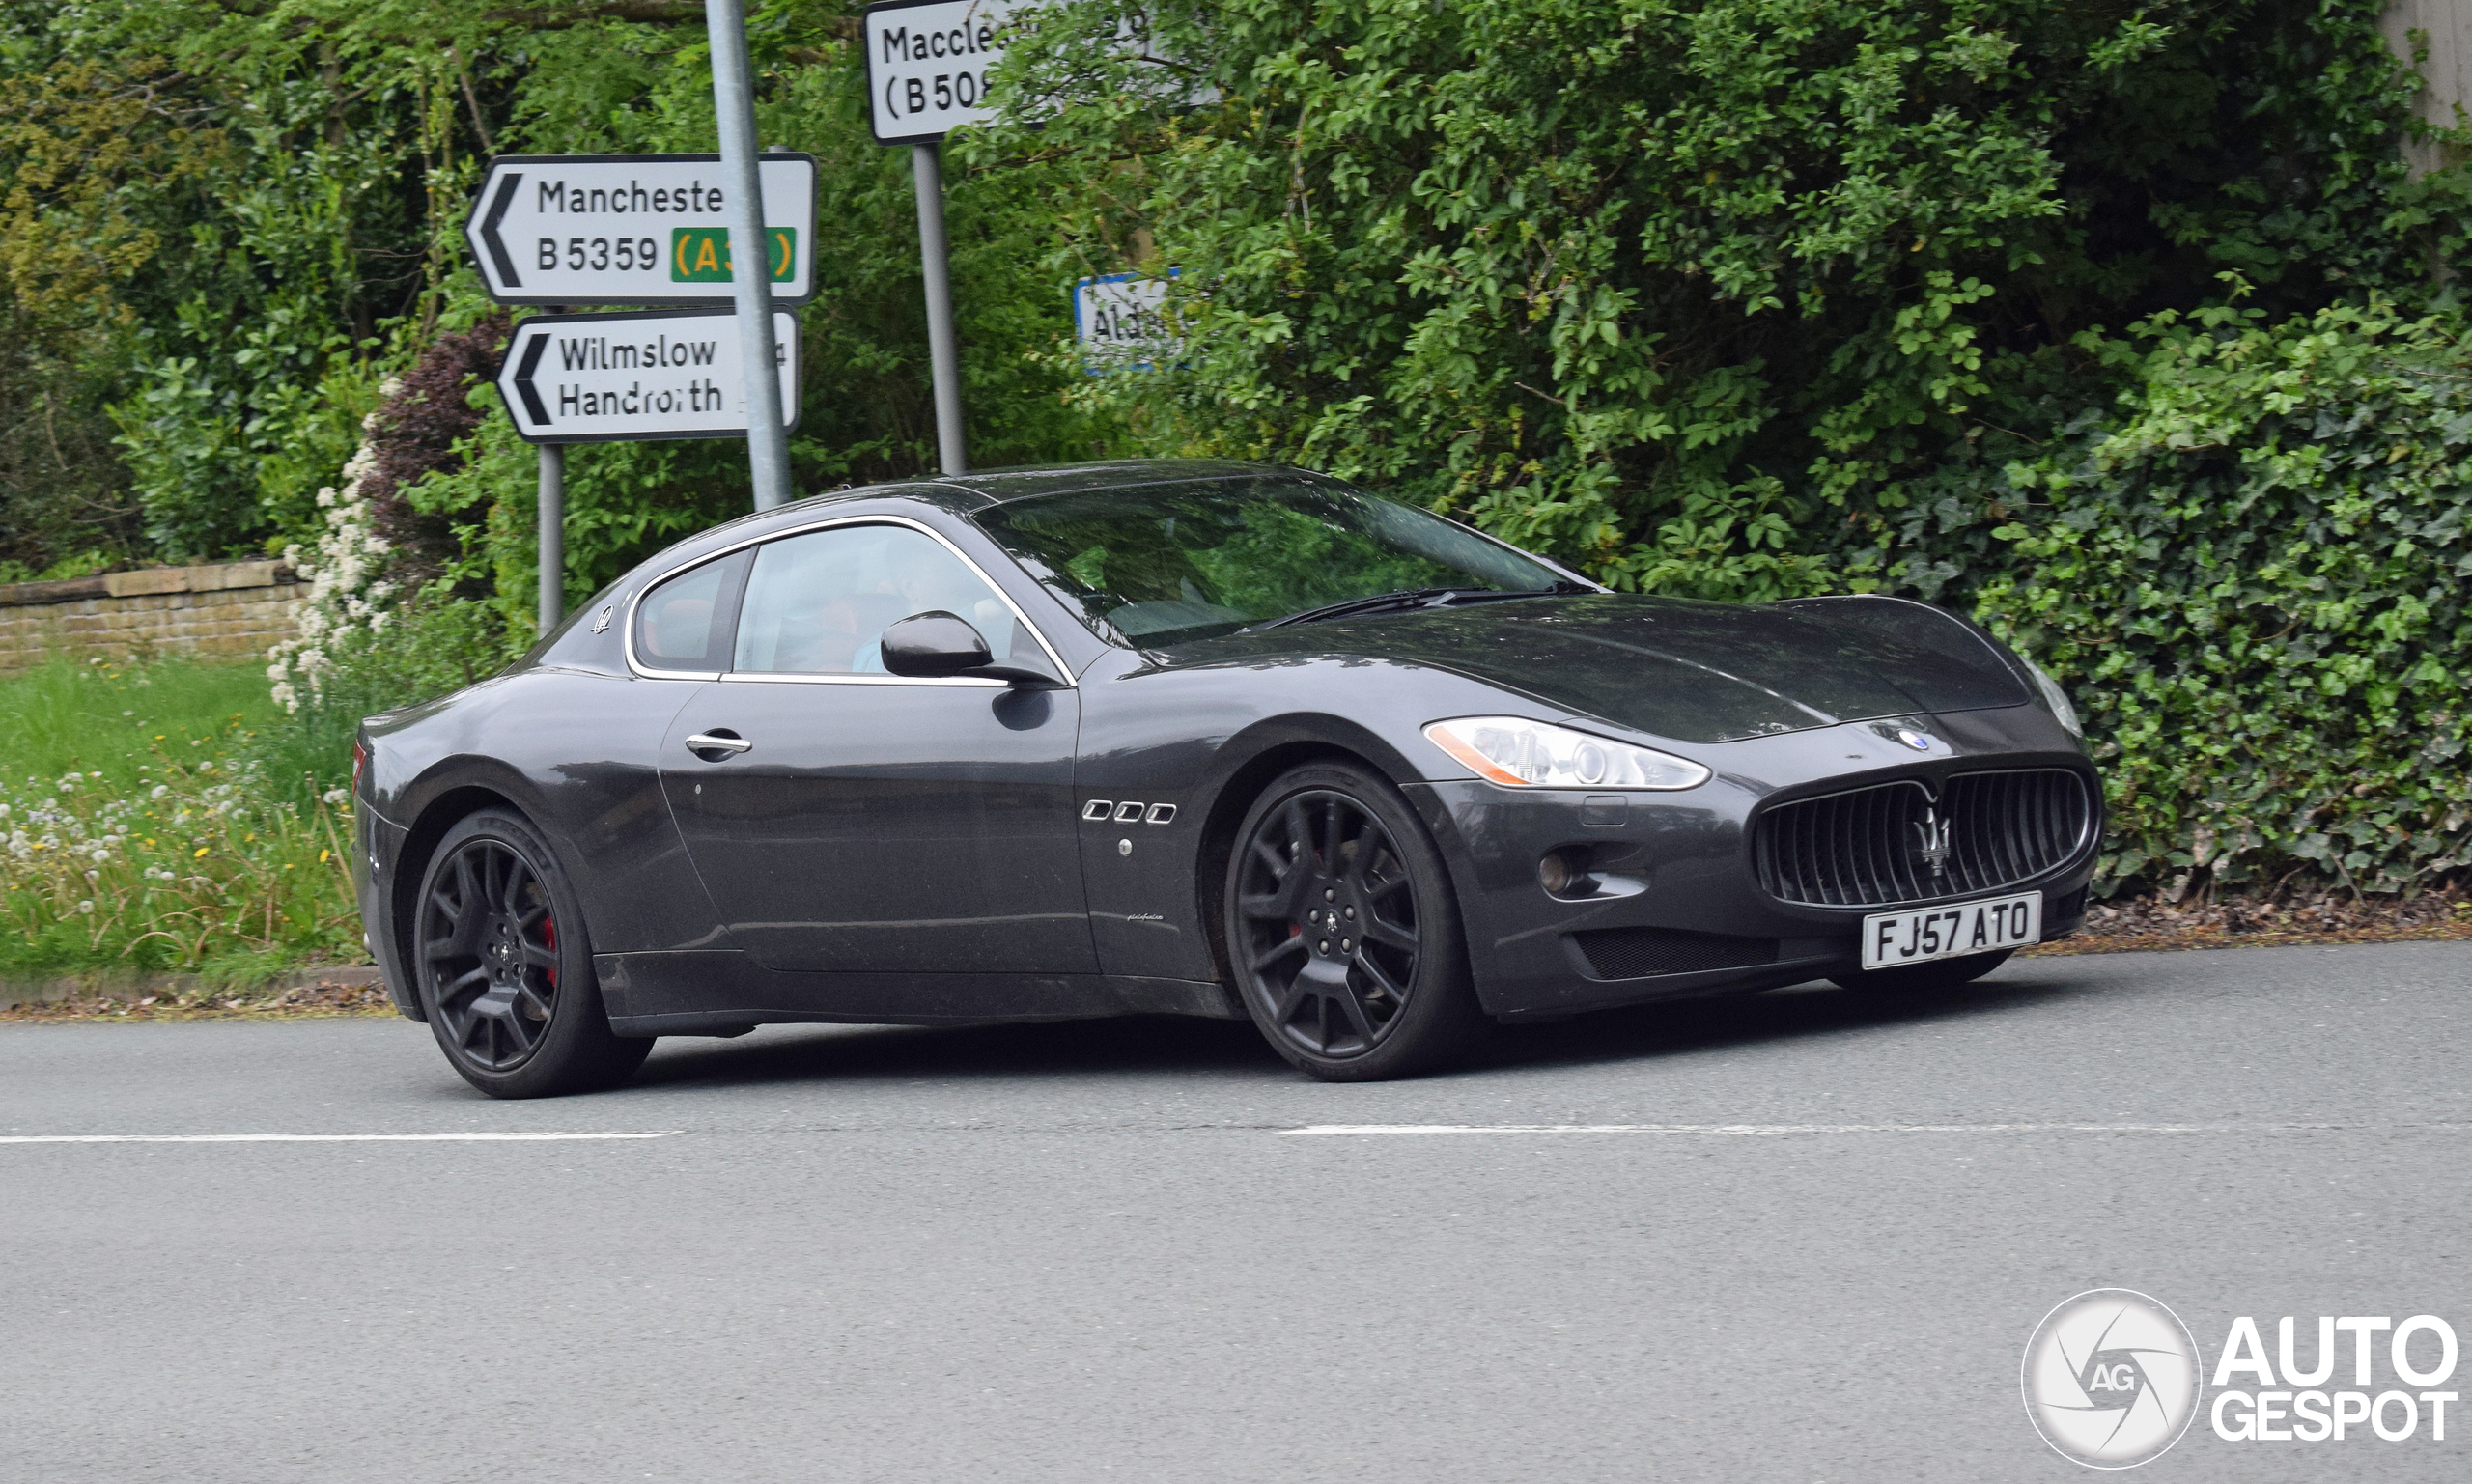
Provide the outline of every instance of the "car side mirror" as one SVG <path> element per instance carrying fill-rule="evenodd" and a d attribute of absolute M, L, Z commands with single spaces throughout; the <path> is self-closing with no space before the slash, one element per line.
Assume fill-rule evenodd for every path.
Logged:
<path fill-rule="evenodd" d="M 1055 686 L 1063 683 L 1043 669 L 995 662 L 985 637 L 969 622 L 950 612 L 939 610 L 916 614 L 886 627 L 880 641 L 884 666 L 889 674 L 913 678 L 943 678 L 961 676 L 1002 680 L 1014 686 Z"/>

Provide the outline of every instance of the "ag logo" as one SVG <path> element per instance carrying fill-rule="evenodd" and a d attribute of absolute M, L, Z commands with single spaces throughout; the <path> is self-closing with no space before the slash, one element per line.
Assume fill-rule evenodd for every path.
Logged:
<path fill-rule="evenodd" d="M 2123 1289 L 2101 1289 L 2071 1297 L 2043 1319 L 2026 1347 L 2021 1387 L 2029 1415 L 2045 1441 L 2065 1457 L 2093 1469 L 2116 1470 L 2137 1467 L 2159 1456 L 2178 1441 L 2197 1414 L 2201 1382 L 2196 1347 L 2186 1328 L 2170 1309 L 2146 1295 Z"/>

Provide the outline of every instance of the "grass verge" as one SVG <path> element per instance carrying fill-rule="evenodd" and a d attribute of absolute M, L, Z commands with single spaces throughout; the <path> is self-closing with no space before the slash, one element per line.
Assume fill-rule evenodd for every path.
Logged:
<path fill-rule="evenodd" d="M 0 683 L 0 976 L 182 972 L 220 989 L 248 992 L 305 965 L 356 963 L 362 958 L 349 871 L 349 823 L 344 790 L 305 777 L 286 788 L 257 754 L 261 728 L 280 725 L 261 675 L 251 668 L 173 662 L 132 667 L 54 663 Z"/>
<path fill-rule="evenodd" d="M 117 786 L 132 785 L 154 764 L 157 751 L 201 751 L 262 734 L 282 715 L 271 700 L 262 666 L 165 661 L 151 664 L 120 665 L 58 659 L 0 680 L 0 780 L 57 778 L 72 770 Z"/>

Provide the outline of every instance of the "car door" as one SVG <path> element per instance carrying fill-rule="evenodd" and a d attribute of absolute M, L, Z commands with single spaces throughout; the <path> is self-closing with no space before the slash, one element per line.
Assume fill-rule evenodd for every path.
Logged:
<path fill-rule="evenodd" d="M 979 627 L 996 658 L 1063 673 L 1022 615 L 959 550 L 921 524 L 866 518 L 786 536 L 754 548 L 726 674 L 701 689 L 675 719 L 663 746 L 663 784 L 690 854 L 733 940 L 758 965 L 786 971 L 1096 973 L 1077 846 L 1073 781 L 1080 697 L 1072 687 L 1022 688 L 979 678 L 910 679 L 885 673 L 877 639 L 887 625 L 921 611 L 952 611 Z"/>

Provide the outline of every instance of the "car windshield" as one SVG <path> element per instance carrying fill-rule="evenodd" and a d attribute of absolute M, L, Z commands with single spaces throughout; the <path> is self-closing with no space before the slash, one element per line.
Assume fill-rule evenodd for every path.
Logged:
<path fill-rule="evenodd" d="M 982 513 L 976 518 L 1030 574 L 1076 606 L 1095 631 L 1151 648 L 1205 638 L 1352 600 L 1422 589 L 1530 592 L 1554 588 L 1561 573 L 1419 509 L 1324 483 L 1266 476 L 1031 497 Z"/>

